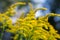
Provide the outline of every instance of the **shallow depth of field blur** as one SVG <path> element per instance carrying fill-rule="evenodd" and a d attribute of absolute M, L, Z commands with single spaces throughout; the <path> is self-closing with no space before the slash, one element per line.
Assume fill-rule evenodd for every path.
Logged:
<path fill-rule="evenodd" d="M 60 0 L 0 0 L 0 40 L 60 40 Z"/>

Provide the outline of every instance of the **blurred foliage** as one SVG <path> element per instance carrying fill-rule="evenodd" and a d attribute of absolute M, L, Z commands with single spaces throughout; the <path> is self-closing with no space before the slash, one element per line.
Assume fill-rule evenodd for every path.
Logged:
<path fill-rule="evenodd" d="M 53 13 L 45 15 L 47 16 L 38 17 L 40 18 L 35 18 L 35 12 L 38 10 L 46 10 L 46 8 L 33 9 L 32 5 L 29 3 L 30 7 L 30 11 L 29 12 L 26 16 L 27 17 L 21 16 L 19 17 L 21 18 L 18 18 L 15 24 L 12 24 L 12 19 L 9 17 L 15 15 L 14 14 L 14 10 L 13 9 L 19 4 L 24 5 L 26 4 L 22 2 L 18 2 L 16 3 L 11 6 L 10 7 L 7 11 L 2 14 L 0 14 L 0 25 L 1 23 L 0 28 L 0 40 L 2 40 L 2 38 L 4 34 L 4 32 L 8 32 L 14 34 L 10 37 L 14 40 L 55 40 L 60 39 L 60 34 L 57 33 L 58 31 L 54 29 L 52 25 L 50 25 L 50 23 L 48 21 L 48 17 L 51 16 L 60 16 L 60 14 L 55 14 Z M 10 15 L 11 16 L 9 16 L 9 15 Z"/>
<path fill-rule="evenodd" d="M 0 12 L 5 12 L 8 7 L 9 9 L 10 5 L 11 5 L 15 3 L 16 2 L 26 2 L 27 3 L 31 1 L 29 0 L 0 0 Z M 18 6 L 21 7 L 23 7 L 23 5 Z"/>
<path fill-rule="evenodd" d="M 6 11 L 6 10 L 13 2 L 9 0 L 0 0 L 0 12 L 2 12 Z"/>

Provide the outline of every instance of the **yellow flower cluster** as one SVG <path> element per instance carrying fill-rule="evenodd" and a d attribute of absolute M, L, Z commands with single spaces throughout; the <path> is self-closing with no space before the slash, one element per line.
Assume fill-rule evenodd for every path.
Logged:
<path fill-rule="evenodd" d="M 13 16 L 16 12 L 15 11 L 16 6 L 21 5 L 25 5 L 26 3 L 25 2 L 21 3 L 23 2 L 20 2 L 16 3 L 10 6 L 6 12 L 4 13 L 9 16 Z"/>
<path fill-rule="evenodd" d="M 48 22 L 48 18 L 49 16 L 60 16 L 60 14 L 53 14 L 53 13 L 49 14 L 45 16 L 39 17 L 38 19 L 35 18 L 35 14 L 34 14 L 38 10 L 42 9 L 42 10 L 46 10 L 45 8 L 40 8 L 40 9 L 33 10 L 33 8 L 32 5 L 29 3 L 30 6 L 31 8 L 30 12 L 26 15 L 26 17 L 17 19 L 17 22 L 15 24 L 12 24 L 12 21 L 11 18 L 7 14 L 10 14 L 10 13 L 13 14 L 13 12 L 11 12 L 11 10 L 14 11 L 14 10 L 12 10 L 13 9 L 13 7 L 11 7 L 12 9 L 9 9 L 9 11 L 5 12 L 5 14 L 0 14 L 0 21 L 3 24 L 2 27 L 7 32 L 13 33 L 15 36 L 12 37 L 13 38 L 13 40 L 57 40 L 58 37 L 60 39 L 60 34 L 57 33 L 58 31 L 54 29 L 52 25 L 50 25 L 50 23 Z M 16 4 L 13 4 L 14 7 L 14 9 L 17 4 L 22 4 L 22 3 L 16 3 Z M 4 27 L 3 25 L 5 25 Z M 1 29 L 1 26 L 0 26 Z M 16 5 L 14 6 L 14 5 Z"/>

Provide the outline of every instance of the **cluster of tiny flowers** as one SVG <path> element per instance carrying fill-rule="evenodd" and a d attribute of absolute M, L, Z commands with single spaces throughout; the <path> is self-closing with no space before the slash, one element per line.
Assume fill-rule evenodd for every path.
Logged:
<path fill-rule="evenodd" d="M 13 40 L 57 40 L 57 39 L 60 39 L 60 34 L 57 33 L 58 31 L 54 29 L 52 25 L 50 25 L 50 23 L 48 22 L 48 18 L 49 16 L 60 16 L 60 14 L 54 14 L 54 13 L 47 14 L 46 16 L 42 16 L 43 17 L 35 18 L 35 13 L 37 10 L 47 10 L 45 8 L 40 8 L 35 10 L 35 9 L 33 9 L 32 5 L 29 3 L 30 6 L 30 10 L 29 13 L 26 15 L 26 17 L 23 16 L 18 19 L 17 20 L 15 24 L 12 24 L 12 21 L 10 17 L 12 15 L 14 14 L 14 10 L 13 9 L 15 8 L 16 5 L 18 5 L 18 4 L 23 4 L 23 3 L 20 3 L 20 2 L 17 3 L 16 4 L 13 4 L 13 7 L 11 6 L 11 8 L 9 8 L 9 10 L 6 12 L 2 14 L 0 14 L 0 30 L 1 30 L 1 33 L 0 34 L 1 34 L 0 39 L 2 40 L 2 36 L 3 36 L 4 32 L 8 32 L 14 34 L 14 36 L 11 36 L 11 37 Z M 25 4 L 25 3 L 24 4 Z"/>

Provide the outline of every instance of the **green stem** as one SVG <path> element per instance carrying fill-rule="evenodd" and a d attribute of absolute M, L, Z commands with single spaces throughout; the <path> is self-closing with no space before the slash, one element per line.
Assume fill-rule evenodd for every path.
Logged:
<path fill-rule="evenodd" d="M 2 39 L 4 32 L 5 27 L 2 26 L 2 30 L 0 31 L 2 31 L 0 35 L 0 40 L 2 40 Z"/>

